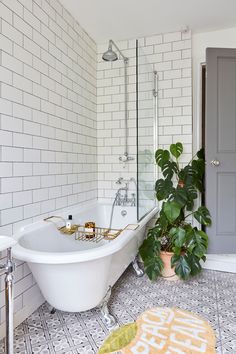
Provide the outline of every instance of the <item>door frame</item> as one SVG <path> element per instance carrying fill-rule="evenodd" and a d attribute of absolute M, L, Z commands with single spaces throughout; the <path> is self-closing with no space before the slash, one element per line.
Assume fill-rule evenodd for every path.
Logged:
<path fill-rule="evenodd" d="M 192 72 L 193 76 L 192 78 L 193 110 L 192 114 L 193 116 L 193 134 L 192 141 L 193 155 L 201 148 L 202 140 L 202 112 L 201 114 L 202 106 L 202 68 L 206 63 L 205 59 L 200 59 L 195 62 L 195 64 L 193 60 L 193 68 Z M 236 254 L 226 255 L 224 254 L 220 255 L 208 254 L 206 262 L 202 264 L 204 269 L 208 269 L 236 273 Z M 197 203 L 200 204 L 200 199 L 198 199 Z"/>

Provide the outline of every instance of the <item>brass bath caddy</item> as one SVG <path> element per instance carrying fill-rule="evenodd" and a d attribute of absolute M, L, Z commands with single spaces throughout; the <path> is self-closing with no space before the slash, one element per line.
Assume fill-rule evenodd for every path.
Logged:
<path fill-rule="evenodd" d="M 76 233 L 74 232 L 77 232 L 79 225 L 72 225 L 70 229 L 66 228 L 66 226 L 58 227 L 58 230 L 62 233 L 68 235 L 72 235 Z"/>
<path fill-rule="evenodd" d="M 110 241 L 111 241 L 118 237 L 123 231 L 128 230 L 135 230 L 140 226 L 136 224 L 130 224 L 125 227 L 125 228 L 121 229 L 117 229 L 100 227 L 93 227 L 93 229 L 89 230 L 84 226 L 78 225 L 78 229 L 75 233 L 75 239 L 78 240 L 84 241 L 95 242 L 97 243 L 103 240 Z"/>
<path fill-rule="evenodd" d="M 61 227 L 58 227 L 57 223 L 52 220 L 54 219 L 58 219 L 62 221 L 63 221 L 64 224 L 66 224 L 66 220 L 62 217 L 58 216 L 51 216 L 44 219 L 45 222 L 49 222 L 53 223 L 60 232 L 67 235 L 73 235 L 78 229 L 79 225 L 72 225 L 70 229 L 68 229 L 65 225 Z"/>
<path fill-rule="evenodd" d="M 99 227 L 95 227 L 92 229 L 87 229 L 83 226 L 79 226 L 78 230 L 75 233 L 75 239 L 78 240 L 84 241 L 97 242 L 96 243 L 104 239 L 105 240 L 112 240 L 119 236 L 122 231 L 122 229 L 112 229 Z"/>
<path fill-rule="evenodd" d="M 66 221 L 62 218 L 57 216 L 50 216 L 52 217 L 45 218 L 44 221 L 49 221 L 53 223 L 62 234 L 69 235 L 74 235 L 76 241 L 77 240 L 93 242 L 97 242 L 96 243 L 102 240 L 110 241 L 113 240 L 119 236 L 123 231 L 128 230 L 135 230 L 140 226 L 137 224 L 128 224 L 125 228 L 121 229 L 107 228 L 94 226 L 93 228 L 88 228 L 84 226 L 86 225 L 72 225 L 71 229 L 66 228 L 66 226 L 58 227 L 56 223 L 51 220 L 54 218 L 60 219 L 64 221 Z"/>

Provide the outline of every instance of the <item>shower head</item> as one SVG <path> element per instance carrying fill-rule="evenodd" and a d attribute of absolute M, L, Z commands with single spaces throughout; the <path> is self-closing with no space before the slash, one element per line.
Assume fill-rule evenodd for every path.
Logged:
<path fill-rule="evenodd" d="M 116 61 L 118 58 L 117 54 L 113 51 L 112 47 L 112 43 L 110 42 L 109 41 L 109 46 L 107 51 L 103 54 L 103 57 L 102 55 L 103 60 L 108 61 Z"/>
<path fill-rule="evenodd" d="M 125 57 L 117 46 L 113 41 L 114 40 L 109 40 L 109 44 L 108 49 L 102 56 L 102 59 L 110 62 L 118 60 L 118 56 L 114 50 L 113 51 L 112 46 L 114 46 L 120 55 L 123 59 L 126 64 L 128 62 L 128 58 Z"/>

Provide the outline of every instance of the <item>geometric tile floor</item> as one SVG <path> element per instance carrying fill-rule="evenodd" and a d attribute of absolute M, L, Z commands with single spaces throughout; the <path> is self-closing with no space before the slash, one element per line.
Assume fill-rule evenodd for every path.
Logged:
<path fill-rule="evenodd" d="M 155 282 L 150 282 L 145 274 L 142 278 L 137 278 L 132 268 L 130 266 L 116 284 L 113 289 L 110 301 L 110 310 L 116 317 L 120 325 L 131 322 L 147 309 L 157 306 L 179 307 L 196 313 L 208 320 L 215 331 L 217 340 L 216 352 L 222 354 L 230 353 L 236 354 L 236 274 L 204 270 L 201 275 L 187 282 L 170 282 L 160 279 Z M 68 313 L 58 311 L 54 314 L 50 314 L 49 306 L 45 303 L 20 325 L 15 330 L 15 353 L 20 354 L 92 354 L 97 353 L 98 349 L 109 332 L 98 308 L 82 313 Z M 4 354 L 4 344 L 0 343 L 0 353 Z"/>

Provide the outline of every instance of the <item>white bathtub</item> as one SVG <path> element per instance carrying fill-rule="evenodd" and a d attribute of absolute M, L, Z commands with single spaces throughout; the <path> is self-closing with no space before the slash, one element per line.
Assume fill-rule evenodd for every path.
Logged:
<path fill-rule="evenodd" d="M 61 234 L 57 229 L 53 223 L 42 221 L 32 224 L 23 228 L 15 237 L 19 243 L 13 249 L 13 256 L 18 259 L 27 262 L 45 298 L 51 306 L 62 311 L 77 312 L 88 310 L 97 306 L 101 303 L 110 286 L 111 288 L 127 267 L 134 259 L 145 235 L 145 227 L 147 223 L 152 217 L 156 213 L 156 208 L 139 223 L 139 227 L 134 231 L 127 230 L 122 232 L 115 240 L 109 241 L 102 241 L 98 243 L 75 240 L 74 236 L 69 236 Z M 104 204 L 96 203 L 81 211 L 79 207 L 73 210 L 73 217 L 76 223 L 83 224 L 87 221 L 95 221 L 96 226 L 109 226 L 110 214 L 111 207 Z M 112 228 L 122 228 L 131 223 L 136 223 L 136 207 L 121 207 L 115 206 Z M 127 215 L 123 217 L 120 212 L 126 209 Z"/>

